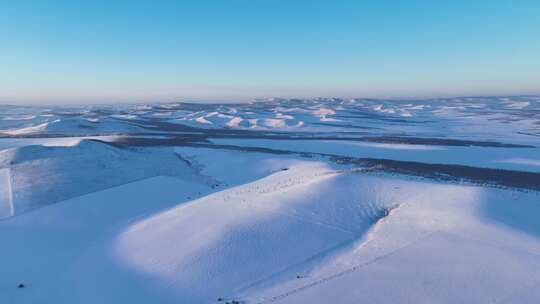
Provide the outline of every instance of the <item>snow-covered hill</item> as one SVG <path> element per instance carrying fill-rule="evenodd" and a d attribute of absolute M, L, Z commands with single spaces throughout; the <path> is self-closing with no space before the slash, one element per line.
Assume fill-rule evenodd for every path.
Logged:
<path fill-rule="evenodd" d="M 90 106 L 82 108 L 23 108 L 0 106 L 0 134 L 16 136 L 31 134 L 76 134 L 83 135 L 148 133 L 152 130 L 167 131 L 156 127 L 156 123 L 174 124 L 178 127 L 209 129 L 228 129 L 262 131 L 306 132 L 355 134 L 460 138 L 465 139 L 522 142 L 538 141 L 540 134 L 540 96 L 514 96 L 510 97 L 472 97 L 423 100 L 419 99 L 397 100 L 324 98 L 312 99 L 273 99 L 241 104 L 195 104 L 185 103 L 112 106 Z"/>
<path fill-rule="evenodd" d="M 485 97 L 421 100 L 327 99 L 275 99 L 242 104 L 167 104 L 81 107 L 77 108 L 0 106 L 0 303 L 432 303 L 537 303 L 540 299 L 540 152 L 540 97 L 519 97 Z"/>

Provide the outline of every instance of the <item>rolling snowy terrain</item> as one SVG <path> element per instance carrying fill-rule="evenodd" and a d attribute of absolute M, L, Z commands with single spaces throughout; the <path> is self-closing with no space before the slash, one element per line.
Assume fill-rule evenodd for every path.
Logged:
<path fill-rule="evenodd" d="M 242 104 L 193 104 L 189 103 L 71 107 L 36 107 L 0 106 L 0 303 L 437 303 L 539 303 L 540 294 L 540 96 L 394 100 L 322 98 L 318 99 L 271 99 Z"/>

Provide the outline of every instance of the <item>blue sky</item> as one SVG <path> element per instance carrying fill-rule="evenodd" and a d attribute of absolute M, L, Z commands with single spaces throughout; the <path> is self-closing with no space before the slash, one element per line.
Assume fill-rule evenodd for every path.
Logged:
<path fill-rule="evenodd" d="M 463 95 L 540 94 L 540 0 L 503 1 L 493 0 L 460 1 L 338 1 L 257 1 L 204 1 L 99 1 L 29 1 L 0 0 L 0 103 L 57 103 L 124 102 L 190 100 L 200 101 L 235 100 L 277 96 L 407 97 Z"/>

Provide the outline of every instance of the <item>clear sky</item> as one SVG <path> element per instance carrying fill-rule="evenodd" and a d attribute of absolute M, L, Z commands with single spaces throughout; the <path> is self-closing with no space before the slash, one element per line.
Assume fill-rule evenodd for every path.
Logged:
<path fill-rule="evenodd" d="M 447 0 L 406 1 L 362 0 L 346 1 L 258 0 L 128 1 L 0 0 L 0 103 L 48 103 L 133 102 L 187 100 L 243 100 L 260 97 L 300 97 L 323 96 L 362 97 L 401 97 L 469 95 L 540 94 L 540 0 Z"/>

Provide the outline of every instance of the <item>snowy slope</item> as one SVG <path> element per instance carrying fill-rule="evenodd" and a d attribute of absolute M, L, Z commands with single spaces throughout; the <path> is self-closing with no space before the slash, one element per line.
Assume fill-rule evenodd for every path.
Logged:
<path fill-rule="evenodd" d="M 0 151 L 0 168 L 9 174 L 6 182 L 0 184 L 0 190 L 11 195 L 3 195 L 10 197 L 11 205 L 11 214 L 19 214 L 23 212 L 84 194 L 154 176 L 163 175 L 174 176 L 190 174 L 190 170 L 186 163 L 179 158 L 172 149 L 154 149 L 150 150 L 122 149 L 100 142 L 92 140 L 83 140 L 72 146 L 52 146 L 32 145 L 8 149 Z"/>
<path fill-rule="evenodd" d="M 112 298 L 104 301 L 109 295 L 107 291 L 116 290 L 118 296 L 136 299 L 140 294 L 135 292 L 130 296 L 137 282 L 143 286 L 146 282 L 143 277 L 132 276 L 120 267 L 116 266 L 110 255 L 111 247 L 110 242 L 124 226 L 157 211 L 177 204 L 195 197 L 210 190 L 208 186 L 195 179 L 181 179 L 166 177 L 156 177 L 82 196 L 17 216 L 0 222 L 0 237 L 5 245 L 0 252 L 0 261 L 2 261 L 2 273 L 0 277 L 0 303 L 40 303 L 44 302 L 67 303 L 114 303 Z M 98 275 L 94 275 L 91 271 L 105 264 Z M 29 287 L 21 291 L 15 287 L 22 283 Z M 151 298 L 138 298 L 142 302 L 147 302 Z M 123 276 L 129 281 L 115 281 Z M 96 253 L 96 248 L 104 249 Z M 96 293 L 94 287 L 100 288 Z"/>
<path fill-rule="evenodd" d="M 210 150 L 198 162 L 205 166 L 196 180 L 157 177 L 87 195 L 0 222 L 2 237 L 12 245 L 0 254 L 0 260 L 25 261 L 26 267 L 10 266 L 0 280 L 3 294 L 20 304 L 49 299 L 57 303 L 84 303 L 128 301 L 134 303 L 153 301 L 161 303 L 214 303 L 218 298 L 246 300 L 250 303 L 270 301 L 323 303 L 332 299 L 345 303 L 363 300 L 388 302 L 403 298 L 416 302 L 453 302 L 457 293 L 466 302 L 505 298 L 522 289 L 530 293 L 528 286 L 540 280 L 535 269 L 540 266 L 540 260 L 533 252 L 540 250 L 540 243 L 537 238 L 540 228 L 534 218 L 525 214 L 538 210 L 538 194 L 464 186 L 402 180 L 398 177 L 373 176 L 345 167 L 335 167 L 320 161 L 306 161 L 268 156 L 271 161 L 265 161 L 261 155 L 254 163 L 272 163 L 277 170 L 264 177 L 256 172 L 250 175 L 256 180 L 223 190 L 213 188 L 206 183 L 208 177 L 225 180 L 225 175 L 211 175 L 220 165 L 211 161 Z M 228 152 L 229 157 L 241 163 L 244 152 Z M 368 293 L 369 290 L 388 289 L 389 284 L 400 287 L 381 293 Z M 24 291 L 13 288 L 19 281 L 29 285 Z M 51 281 L 48 267 L 53 267 L 58 275 Z M 37 258 L 31 252 L 42 252 Z"/>
<path fill-rule="evenodd" d="M 540 298 L 540 192 L 532 189 L 540 189 L 540 97 L 529 96 L 405 100 L 320 98 L 312 99 L 273 99 L 241 104 L 164 104 L 89 106 L 73 108 L 0 106 L 0 303 L 330 303 L 537 303 Z M 443 167 L 464 167 L 470 176 L 491 174 L 526 180 L 497 184 L 501 176 L 489 176 L 485 179 L 445 178 Z M 390 161 L 408 161 L 425 171 L 395 170 L 376 162 L 362 162 L 358 159 L 384 159 Z"/>
<path fill-rule="evenodd" d="M 352 141 L 278 140 L 249 139 L 212 139 L 212 143 L 223 145 L 231 145 L 245 147 L 256 147 L 298 152 L 318 153 L 363 158 L 378 158 L 438 164 L 453 164 L 489 168 L 516 170 L 525 171 L 540 172 L 540 150 L 536 148 L 514 148 L 492 147 L 455 147 L 431 145 L 389 144 L 356 142 Z"/>
<path fill-rule="evenodd" d="M 309 273 L 304 279 L 282 284 L 264 291 L 251 292 L 254 303 L 301 303 L 305 302 L 324 303 L 331 301 L 342 303 L 356 303 L 365 301 L 371 303 L 405 302 L 424 303 L 487 302 L 502 303 L 516 297 L 538 297 L 539 293 L 533 289 L 540 280 L 538 255 L 540 243 L 538 239 L 539 226 L 534 216 L 526 215 L 539 210 L 538 195 L 474 187 L 419 184 L 423 188 L 416 197 L 405 201 L 386 218 L 375 226 L 364 239 L 330 259 L 328 263 Z"/>

